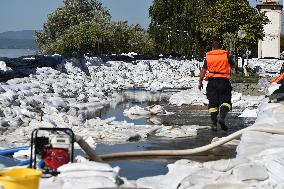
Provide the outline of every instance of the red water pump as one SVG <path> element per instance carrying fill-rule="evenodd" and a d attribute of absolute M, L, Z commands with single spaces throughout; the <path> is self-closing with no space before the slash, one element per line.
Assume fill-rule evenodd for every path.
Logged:
<path fill-rule="evenodd" d="M 35 169 L 40 168 L 42 169 L 44 173 L 55 175 L 57 174 L 57 169 L 61 166 L 70 162 L 73 162 L 74 156 L 74 144 L 75 138 L 74 134 L 72 130 L 68 128 L 39 128 L 32 131 L 31 142 L 31 152 L 30 167 Z M 42 131 L 39 135 L 39 131 Z M 42 159 L 39 162 L 38 159 Z"/>
<path fill-rule="evenodd" d="M 61 166 L 65 164 L 69 163 L 69 154 L 67 150 L 63 149 L 47 148 L 46 150 L 45 148 L 45 152 L 43 156 L 43 160 L 48 167 L 53 170 L 54 170 L 58 169 Z"/>

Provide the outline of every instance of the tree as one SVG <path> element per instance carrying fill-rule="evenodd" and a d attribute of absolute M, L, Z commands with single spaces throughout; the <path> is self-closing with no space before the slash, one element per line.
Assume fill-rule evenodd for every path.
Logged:
<path fill-rule="evenodd" d="M 98 48 L 99 39 L 101 39 L 102 35 L 103 35 L 101 30 L 100 29 L 97 24 L 93 23 L 92 24 L 86 23 L 82 23 L 71 28 L 65 33 L 58 38 L 52 43 L 50 43 L 48 47 L 47 45 L 46 51 L 52 53 L 57 53 L 71 55 L 81 55 L 85 53 L 92 52 L 98 52 Z"/>
<path fill-rule="evenodd" d="M 134 51 L 143 54 L 148 54 L 153 52 L 153 43 L 146 31 L 143 30 L 140 25 L 133 26 L 129 26 L 127 22 L 111 22 L 111 17 L 107 9 L 103 7 L 101 3 L 96 0 L 64 0 L 64 6 L 57 9 L 52 13 L 50 14 L 42 32 L 36 32 L 36 40 L 41 50 L 45 53 L 58 53 L 72 55 L 81 55 L 85 53 L 95 53 L 99 54 L 104 53 L 119 53 Z"/>
<path fill-rule="evenodd" d="M 247 0 L 229 1 L 231 0 L 179 0 L 175 1 L 169 0 L 154 0 L 154 4 L 150 7 L 149 12 L 151 19 L 149 30 L 150 35 L 154 40 L 156 44 L 157 53 L 169 53 L 173 51 L 177 52 L 181 54 L 190 56 L 204 53 L 210 46 L 213 40 L 223 40 L 223 36 L 233 36 L 237 45 L 243 48 L 250 47 L 263 37 L 263 27 L 268 21 L 264 14 L 258 13 L 256 9 L 252 8 L 249 4 Z M 237 33 L 239 29 L 246 30 L 247 36 L 241 41 L 237 41 Z"/>
<path fill-rule="evenodd" d="M 106 27 L 105 25 L 109 24 L 111 18 L 110 14 L 108 10 L 102 6 L 102 3 L 95 0 L 64 0 L 64 6 L 57 9 L 52 13 L 48 17 L 47 22 L 44 24 L 42 32 L 36 32 L 36 41 L 40 49 L 44 52 L 49 53 L 51 49 L 51 46 L 57 46 L 59 42 L 56 40 L 62 40 L 65 36 L 73 34 L 68 34 L 72 30 L 79 25 L 86 27 L 85 23 L 90 23 L 90 24 L 94 23 L 102 27 Z"/>
<path fill-rule="evenodd" d="M 263 26 L 268 23 L 267 17 L 262 13 L 258 13 L 256 9 L 252 8 L 247 0 L 229 1 L 231 0 L 217 0 L 215 4 L 209 7 L 205 14 L 203 14 L 200 20 L 200 30 L 202 34 L 202 40 L 210 43 L 214 40 L 218 40 L 220 41 L 224 40 L 224 35 L 231 36 L 238 47 L 245 49 L 254 46 L 258 41 L 264 37 L 264 33 Z M 244 30 L 246 33 L 246 37 L 243 39 L 239 39 L 237 35 L 239 30 Z"/>
<path fill-rule="evenodd" d="M 177 20 L 180 20 L 182 7 L 184 6 L 184 0 L 178 0 L 174 1 L 168 0 L 155 0 L 152 6 L 150 7 L 149 12 L 151 18 L 151 22 L 149 28 L 150 35 L 154 40 L 156 44 L 156 48 L 158 52 L 169 53 L 174 50 L 177 49 L 176 45 L 176 41 L 180 32 L 177 32 L 177 30 L 182 31 L 182 26 L 180 22 Z"/>
<path fill-rule="evenodd" d="M 128 41 L 131 51 L 136 52 L 140 54 L 154 54 L 154 43 L 147 32 L 139 25 L 134 25 L 130 26 L 129 36 L 129 40 Z"/>
<path fill-rule="evenodd" d="M 208 5 L 212 4 L 217 0 L 179 0 L 175 1 L 167 0 L 155 0 L 153 4 L 149 10 L 149 14 L 151 18 L 151 21 L 149 29 L 150 35 L 154 40 L 156 44 L 157 53 L 167 53 L 176 52 L 180 54 L 191 56 L 193 53 L 196 54 L 198 47 L 201 46 L 202 41 L 200 39 L 199 20 L 201 15 L 205 13 L 207 9 Z"/>
<path fill-rule="evenodd" d="M 118 22 L 113 22 L 112 25 L 111 29 L 109 33 L 108 39 L 111 43 L 111 45 L 109 49 L 111 49 L 113 53 L 121 54 L 122 53 L 132 52 L 136 52 L 140 54 L 153 54 L 154 50 L 154 45 L 147 32 L 139 25 L 131 25 L 130 27 L 126 21 L 122 22 L 120 21 Z"/>

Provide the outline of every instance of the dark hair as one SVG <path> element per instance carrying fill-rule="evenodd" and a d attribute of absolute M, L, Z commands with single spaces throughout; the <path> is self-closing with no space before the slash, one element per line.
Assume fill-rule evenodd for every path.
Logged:
<path fill-rule="evenodd" d="M 217 41 L 213 41 L 212 46 L 213 49 L 221 49 L 221 44 Z"/>

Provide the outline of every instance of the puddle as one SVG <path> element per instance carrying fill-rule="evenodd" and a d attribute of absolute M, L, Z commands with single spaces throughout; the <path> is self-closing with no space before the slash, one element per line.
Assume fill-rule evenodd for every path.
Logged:
<path fill-rule="evenodd" d="M 148 125 L 152 124 L 147 117 L 142 117 L 138 119 L 131 119 L 123 114 L 124 110 L 132 107 L 137 105 L 143 108 L 145 108 L 151 105 L 153 105 L 149 102 L 124 102 L 119 104 L 115 107 L 108 106 L 100 110 L 99 112 L 101 119 L 106 119 L 112 117 L 116 117 L 116 121 L 125 121 L 130 123 L 134 123 L 136 125 Z"/>
<path fill-rule="evenodd" d="M 164 105 L 168 103 L 169 96 L 170 97 L 173 93 L 173 91 L 153 93 L 149 91 L 137 90 L 129 90 L 127 91 L 123 91 L 116 94 L 122 96 L 119 98 L 121 101 L 113 103 L 104 107 L 103 107 L 95 112 L 86 111 L 82 110 L 80 112 L 84 114 L 84 116 L 88 119 L 99 117 L 102 119 L 106 119 L 114 116 L 116 121 L 126 121 L 130 123 L 134 123 L 136 125 L 150 125 L 152 124 L 147 117 L 141 117 L 137 119 L 131 119 L 123 114 L 124 110 L 129 109 L 134 106 L 139 106 L 143 108 L 154 105 Z"/>

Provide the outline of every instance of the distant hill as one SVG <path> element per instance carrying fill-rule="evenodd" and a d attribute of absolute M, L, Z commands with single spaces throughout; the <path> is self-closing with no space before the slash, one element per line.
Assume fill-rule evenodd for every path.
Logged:
<path fill-rule="evenodd" d="M 22 31 L 11 31 L 0 33 L 0 49 L 38 49 L 34 40 L 35 30 L 24 30 Z"/>

